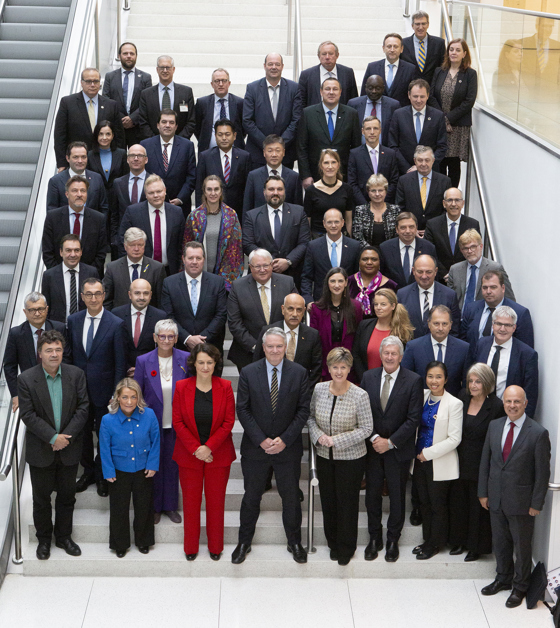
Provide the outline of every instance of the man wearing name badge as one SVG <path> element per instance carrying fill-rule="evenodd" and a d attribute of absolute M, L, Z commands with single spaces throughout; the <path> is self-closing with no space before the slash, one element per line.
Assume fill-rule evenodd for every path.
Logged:
<path fill-rule="evenodd" d="M 434 72 L 436 68 L 441 67 L 444 59 L 446 49 L 445 40 L 439 37 L 428 34 L 429 22 L 429 15 L 423 11 L 419 11 L 412 15 L 411 23 L 414 34 L 402 40 L 403 48 L 400 56 L 401 60 L 415 65 L 418 73 L 424 80 L 431 84 Z"/>

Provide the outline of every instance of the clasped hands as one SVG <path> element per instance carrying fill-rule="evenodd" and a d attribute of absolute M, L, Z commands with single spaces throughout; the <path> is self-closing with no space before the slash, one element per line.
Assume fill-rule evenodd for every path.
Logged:
<path fill-rule="evenodd" d="M 156 472 L 155 470 L 150 470 L 146 469 L 144 470 L 146 478 L 150 478 L 154 476 Z M 107 481 L 111 483 L 115 482 L 116 481 L 116 477 L 111 477 L 113 478 L 106 478 Z"/>
<path fill-rule="evenodd" d="M 332 447 L 334 446 L 334 442 L 332 436 L 329 436 L 325 434 L 324 434 L 319 437 L 319 438 L 317 442 L 321 445 L 327 447 Z"/>
<path fill-rule="evenodd" d="M 268 454 L 277 454 L 284 450 L 286 446 L 280 437 L 273 439 L 267 438 L 263 441 L 262 441 L 260 445 L 263 450 Z"/>
<path fill-rule="evenodd" d="M 71 435 L 59 434 L 54 442 L 51 446 L 54 451 L 59 451 L 67 447 L 70 443 Z"/>
<path fill-rule="evenodd" d="M 212 451 L 205 445 L 201 445 L 194 453 L 195 457 L 200 460 L 207 463 L 211 463 L 213 460 Z"/>

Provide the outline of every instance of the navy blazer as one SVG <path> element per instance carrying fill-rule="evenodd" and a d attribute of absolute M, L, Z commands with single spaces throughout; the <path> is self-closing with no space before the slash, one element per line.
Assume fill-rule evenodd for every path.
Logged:
<path fill-rule="evenodd" d="M 129 166 L 127 160 L 127 152 L 125 149 L 117 148 L 112 151 L 112 156 L 111 165 L 109 173 L 109 178 L 107 179 L 104 172 L 99 151 L 91 150 L 88 153 L 88 165 L 92 172 L 99 174 L 108 194 L 109 205 L 113 205 L 112 190 L 114 180 L 129 172 Z"/>
<path fill-rule="evenodd" d="M 356 206 L 360 205 L 369 204 L 370 200 L 366 187 L 367 182 L 374 173 L 368 147 L 365 144 L 350 151 L 348 166 L 348 182 L 352 187 Z M 393 149 L 388 148 L 379 144 L 378 174 L 384 175 L 389 184 L 386 197 L 386 203 L 394 203 L 399 176 L 399 170 L 396 153 Z"/>
<path fill-rule="evenodd" d="M 407 282 L 404 274 L 401 260 L 400 247 L 400 239 L 396 237 L 385 241 L 380 245 L 381 257 L 381 272 L 397 284 L 397 290 L 415 282 L 412 271 Z M 415 237 L 415 250 L 413 258 L 411 261 L 411 270 L 414 260 L 420 255 L 426 254 L 436 257 L 436 250 L 433 244 L 423 239 Z"/>
<path fill-rule="evenodd" d="M 486 303 L 484 300 L 476 300 L 465 307 L 463 311 L 463 315 L 459 337 L 470 344 L 472 352 L 475 353 L 478 340 L 483 336 L 479 336 L 479 328 L 482 316 Z M 530 312 L 527 308 L 506 297 L 505 297 L 502 304 L 511 308 L 516 312 L 518 317 L 514 337 L 534 349 L 534 336 L 532 320 Z"/>
<path fill-rule="evenodd" d="M 475 103 L 477 94 L 477 72 L 473 68 L 469 68 L 465 71 L 459 71 L 457 75 L 457 80 L 451 103 L 451 110 L 445 115 L 450 124 L 454 126 L 472 126 L 472 109 Z M 448 75 L 448 71 L 438 67 L 435 71 L 430 92 L 436 103 L 438 108 L 442 109 L 441 89 Z"/>
<path fill-rule="evenodd" d="M 435 159 L 434 170 L 438 171 L 439 165 L 446 155 L 447 151 L 447 134 L 444 113 L 430 106 L 426 107 L 425 119 L 420 140 L 416 139 L 415 123 L 412 105 L 398 110 L 393 114 L 389 135 L 388 145 L 396 151 L 401 174 L 405 174 L 414 164 L 414 151 L 418 145 L 429 146 L 434 152 Z"/>
<path fill-rule="evenodd" d="M 129 182 L 130 174 L 127 174 L 114 180 L 113 185 L 113 189 L 114 205 L 111 211 L 111 244 L 117 245 L 118 237 L 119 227 L 126 210 L 131 204 L 129 193 Z M 138 201 L 142 202 L 146 200 L 144 189 L 142 185 L 142 191 Z"/>
<path fill-rule="evenodd" d="M 87 309 L 67 317 L 67 334 L 72 364 L 82 369 L 85 372 L 90 403 L 99 408 L 107 406 L 114 393 L 118 382 L 126 376 L 126 357 L 124 333 L 124 322 L 104 308 L 102 317 L 97 327 L 89 357 L 86 354 L 83 344 L 83 338 L 84 324 L 86 323 Z"/>
<path fill-rule="evenodd" d="M 407 211 L 413 213 L 416 217 L 418 221 L 418 230 L 425 230 L 427 220 L 437 217 L 446 212 L 443 205 L 443 197 L 446 190 L 452 187 L 451 180 L 448 176 L 442 174 L 432 169 L 430 186 L 425 208 L 422 207 L 422 201 L 420 193 L 419 173 L 415 171 L 403 175 L 399 178 L 396 195 L 396 204 L 401 207 L 403 211 Z"/>
<path fill-rule="evenodd" d="M 299 79 L 299 86 L 303 108 L 322 102 L 320 92 L 321 84 L 320 63 L 301 72 Z M 336 64 L 337 77 L 341 87 L 341 93 L 340 104 L 349 104 L 349 100 L 358 97 L 357 86 L 353 68 L 337 63 Z"/>
<path fill-rule="evenodd" d="M 169 203 L 164 203 L 166 222 L 166 239 L 167 259 L 170 273 L 175 274 L 180 270 L 185 223 L 185 219 L 180 208 Z M 126 211 L 121 222 L 118 239 L 119 257 L 126 255 L 124 247 L 124 234 L 129 227 L 138 227 L 146 233 L 147 239 L 145 246 L 145 256 L 153 258 L 153 240 L 149 214 L 148 201 L 129 206 Z"/>
<path fill-rule="evenodd" d="M 104 183 L 102 177 L 96 172 L 86 169 L 82 176 L 88 180 L 89 185 L 87 195 L 86 205 L 90 208 L 105 214 L 109 212 L 109 206 Z M 65 185 L 70 177 L 69 168 L 51 177 L 48 183 L 47 200 L 47 211 L 53 210 L 68 204 Z"/>
<path fill-rule="evenodd" d="M 533 417 L 535 412 L 538 400 L 538 382 L 539 378 L 538 359 L 538 355 L 536 351 L 513 336 L 511 352 L 506 382 L 506 387 L 513 385 L 521 386 L 525 391 L 528 401 L 526 412 L 528 416 Z M 491 336 L 479 339 L 476 348 L 475 358 L 474 362 L 478 362 L 487 363 L 489 354 L 495 338 Z"/>
<path fill-rule="evenodd" d="M 130 113 L 127 112 L 126 105 L 126 100 L 123 93 L 122 80 L 122 67 L 106 73 L 103 85 L 103 95 L 114 100 L 117 104 L 122 117 L 129 116 L 136 127 L 139 125 L 140 119 L 139 109 L 141 92 L 146 89 L 152 86 L 152 78 L 150 74 L 134 67 L 133 74 L 134 86 L 130 106 Z"/>
<path fill-rule="evenodd" d="M 215 94 L 211 94 L 197 99 L 195 106 L 195 116 L 196 124 L 194 133 L 198 141 L 198 155 L 209 149 L 212 136 L 214 133 L 214 118 Z M 229 120 L 233 123 L 237 135 L 234 144 L 235 148 L 245 149 L 245 144 L 243 126 L 243 99 L 231 93 L 228 93 Z"/>
<path fill-rule="evenodd" d="M 301 95 L 298 84 L 282 77 L 279 83 L 280 87 L 277 118 L 274 120 L 268 91 L 266 78 L 262 78 L 247 85 L 246 92 L 243 103 L 243 128 L 247 136 L 246 150 L 251 154 L 253 166 L 262 166 L 266 164 L 263 153 L 263 142 L 266 136 L 273 134 L 281 136 L 285 140 L 286 152 L 283 162 L 287 167 L 292 168 L 295 160 L 295 140 L 298 123 L 302 113 Z"/>
<path fill-rule="evenodd" d="M 411 323 L 415 327 L 414 338 L 418 338 L 429 333 L 427 322 L 423 320 L 422 311 L 420 307 L 420 290 L 418 285 L 415 280 L 412 284 L 398 290 L 397 294 L 398 302 L 404 305 L 407 309 Z M 435 281 L 432 307 L 436 305 L 445 305 L 451 310 L 452 316 L 452 324 L 451 335 L 457 337 L 459 334 L 461 319 L 461 312 L 459 308 L 456 293 L 451 289 Z"/>
<path fill-rule="evenodd" d="M 466 375 L 470 364 L 469 360 L 470 348 L 468 343 L 449 335 L 447 339 L 447 346 L 445 352 L 445 357 L 443 361 L 447 368 L 448 378 L 445 388 L 452 396 L 457 396 L 466 383 Z M 424 336 L 410 341 L 406 346 L 401 366 L 415 372 L 425 381 L 427 364 L 435 360 L 431 334 L 429 333 Z"/>
<path fill-rule="evenodd" d="M 419 71 L 416 65 L 405 61 L 401 58 L 399 61 L 399 66 L 389 90 L 386 83 L 385 88 L 384 95 L 399 101 L 401 107 L 405 107 L 411 104 L 408 95 L 408 89 L 410 82 L 418 77 Z M 385 65 L 386 59 L 382 59 L 377 61 L 369 63 L 365 72 L 362 84 L 361 93 L 362 96 L 366 95 L 365 87 L 368 77 L 374 75 L 381 76 L 385 82 Z"/>
<path fill-rule="evenodd" d="M 146 149 L 148 160 L 146 171 L 151 174 L 158 174 L 166 185 L 166 202 L 178 198 L 183 202 L 182 208 L 185 216 L 190 213 L 192 193 L 195 187 L 196 177 L 196 160 L 193 142 L 183 137 L 175 136 L 167 171 L 164 170 L 160 135 L 155 136 L 141 141 L 141 145 Z"/>
<path fill-rule="evenodd" d="M 66 323 L 66 294 L 63 273 L 62 263 L 61 263 L 43 272 L 41 292 L 44 295 L 49 307 L 48 316 L 48 320 Z M 78 274 L 76 278 L 76 284 L 78 296 L 78 310 L 82 310 L 86 307 L 80 295 L 80 288 L 83 281 L 89 278 L 99 278 L 98 270 L 94 267 L 80 262 L 78 266 Z"/>
<path fill-rule="evenodd" d="M 172 108 L 177 114 L 177 126 L 176 135 L 189 139 L 195 130 L 195 106 L 193 94 L 191 87 L 174 82 L 174 101 Z M 139 121 L 141 134 L 144 139 L 159 135 L 157 127 L 158 120 L 161 110 L 159 102 L 159 82 L 151 87 L 144 89 L 141 93 L 139 105 Z M 186 106 L 188 111 L 181 111 L 182 106 Z"/>
<path fill-rule="evenodd" d="M 439 37 L 427 34 L 427 54 L 423 72 L 421 72 L 417 63 L 413 39 L 414 35 L 404 38 L 402 42 L 403 46 L 403 50 L 399 58 L 414 65 L 417 71 L 417 77 L 422 78 L 431 84 L 434 73 L 442 64 L 445 56 L 446 48 L 445 40 Z"/>
<path fill-rule="evenodd" d="M 453 264 L 458 263 L 465 260 L 458 243 L 459 238 L 467 229 L 474 229 L 481 233 L 479 222 L 475 219 L 465 215 L 461 215 L 459 223 L 459 227 L 456 234 L 456 244 L 454 254 L 451 250 L 447 221 L 447 213 L 445 212 L 439 216 L 430 219 L 426 222 L 424 238 L 434 244 L 436 248 L 439 264 L 439 269 L 442 275 L 446 275 Z"/>
<path fill-rule="evenodd" d="M 267 166 L 265 165 L 250 172 L 247 178 L 245 189 L 243 204 L 243 212 L 245 213 L 266 203 L 264 196 L 264 185 L 269 175 Z M 298 173 L 283 165 L 281 175 L 285 185 L 285 202 L 295 205 L 303 205 L 303 187 Z"/>
<path fill-rule="evenodd" d="M 328 272 L 332 266 L 328 250 L 326 239 L 326 234 L 310 242 L 307 247 L 302 275 L 301 288 L 302 295 L 307 303 L 318 300 L 322 293 L 324 280 Z M 342 252 L 340 266 L 346 270 L 349 276 L 355 274 L 359 269 L 359 254 L 361 249 L 361 245 L 358 241 L 343 235 Z"/>
<path fill-rule="evenodd" d="M 394 112 L 401 106 L 398 100 L 396 100 L 387 96 L 382 96 L 381 101 L 381 117 L 382 131 L 379 141 L 387 143 L 391 119 Z M 359 115 L 360 125 L 363 126 L 364 117 L 371 115 L 366 110 L 368 96 L 361 96 L 352 99 L 348 103 L 349 106 L 357 110 Z M 365 139 L 362 134 L 362 144 L 365 144 Z M 379 101 L 376 106 L 379 107 Z"/>

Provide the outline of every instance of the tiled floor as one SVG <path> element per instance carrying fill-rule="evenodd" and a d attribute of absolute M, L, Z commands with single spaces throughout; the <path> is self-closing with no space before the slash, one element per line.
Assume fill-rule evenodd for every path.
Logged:
<path fill-rule="evenodd" d="M 541 604 L 530 612 L 523 606 L 512 610 L 504 608 L 507 591 L 490 598 L 481 597 L 478 590 L 488 582 L 468 580 L 376 580 L 293 579 L 97 578 L 49 578 L 27 577 L 13 574 L 7 576 L 0 593 L 0 626 L 30 628 L 120 628 L 132 626 L 136 628 L 170 625 L 202 626 L 210 628 L 291 628 L 297 625 L 312 628 L 398 628 L 412 625 L 416 628 L 440 626 L 453 628 L 552 628 L 550 612 Z"/>

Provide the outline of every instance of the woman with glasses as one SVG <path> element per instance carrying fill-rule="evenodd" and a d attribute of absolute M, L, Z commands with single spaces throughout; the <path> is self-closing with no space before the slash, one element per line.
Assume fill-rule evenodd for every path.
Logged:
<path fill-rule="evenodd" d="M 176 436 L 172 423 L 172 406 L 176 383 L 188 377 L 188 368 L 187 361 L 190 353 L 174 348 L 178 338 L 178 329 L 176 323 L 168 318 L 157 322 L 155 326 L 154 339 L 156 349 L 137 358 L 134 377 L 140 386 L 147 405 L 154 410 L 159 423 L 161 438 L 161 447 L 159 471 L 154 482 L 154 501 L 155 523 L 159 523 L 163 511 L 173 523 L 181 523 L 182 519 L 178 511 L 178 499 L 179 473 L 177 463 L 172 459 Z"/>
<path fill-rule="evenodd" d="M 395 237 L 396 219 L 401 210 L 399 206 L 385 203 L 389 183 L 382 174 L 374 174 L 368 179 L 366 187 L 370 201 L 369 204 L 357 206 L 351 223 L 352 237 L 360 242 L 362 246 L 371 245 L 378 246 L 384 241 Z M 349 217 L 347 215 L 346 220 L 347 226 Z"/>

